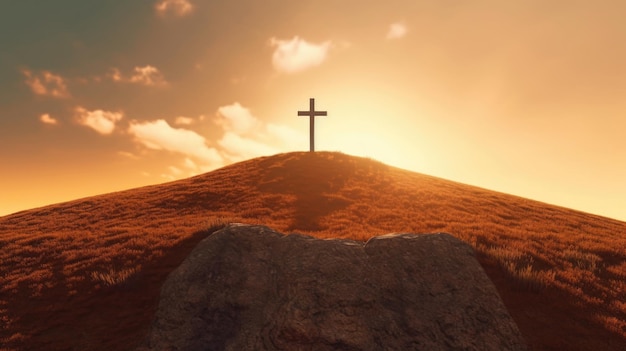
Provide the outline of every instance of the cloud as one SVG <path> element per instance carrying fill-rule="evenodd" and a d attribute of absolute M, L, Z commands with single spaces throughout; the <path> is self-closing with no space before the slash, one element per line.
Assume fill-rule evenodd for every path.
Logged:
<path fill-rule="evenodd" d="M 266 143 L 249 138 L 244 137 L 232 132 L 226 132 L 222 138 L 217 142 L 230 156 L 231 161 L 237 161 L 250 158 L 275 154 L 279 152 L 279 149 Z"/>
<path fill-rule="evenodd" d="M 251 114 L 250 110 L 240 105 L 240 103 L 236 102 L 232 104 L 224 106 L 218 108 L 217 113 L 223 118 L 217 121 L 226 130 L 244 134 L 251 132 L 254 128 L 259 126 L 259 120 Z"/>
<path fill-rule="evenodd" d="M 182 17 L 191 13 L 193 9 L 193 5 L 187 0 L 160 0 L 155 5 L 155 9 L 159 15 L 165 16 L 166 15 L 171 14 L 175 16 Z"/>
<path fill-rule="evenodd" d="M 165 85 L 166 82 L 163 76 L 158 69 L 152 66 L 148 65 L 143 67 L 134 67 L 135 74 L 130 77 L 130 82 L 152 86 L 155 85 Z"/>
<path fill-rule="evenodd" d="M 182 125 L 190 125 L 194 122 L 193 118 L 189 117 L 182 116 L 178 116 L 175 120 L 175 124 Z"/>
<path fill-rule="evenodd" d="M 123 114 L 119 112 L 115 112 L 99 110 L 89 111 L 80 106 L 75 109 L 76 115 L 76 121 L 80 124 L 88 127 L 103 135 L 109 135 L 115 130 L 115 123 L 123 118 Z"/>
<path fill-rule="evenodd" d="M 182 170 L 174 166 L 169 166 L 168 168 L 172 174 L 176 176 L 180 176 L 183 172 Z"/>
<path fill-rule="evenodd" d="M 395 22 L 397 23 L 392 23 L 389 27 L 386 37 L 386 39 L 392 40 L 393 39 L 398 39 L 403 37 L 407 34 L 408 30 L 405 24 L 404 24 L 400 22 Z"/>
<path fill-rule="evenodd" d="M 142 67 L 138 66 L 133 69 L 133 74 L 128 77 L 126 77 L 122 74 L 120 70 L 116 68 L 112 68 L 109 74 L 109 78 L 115 82 L 122 82 L 131 83 L 149 86 L 164 86 L 168 84 L 164 77 L 162 73 L 155 67 L 150 65 L 147 65 Z"/>
<path fill-rule="evenodd" d="M 200 173 L 202 173 L 210 171 L 216 168 L 216 165 L 198 164 L 197 164 L 192 160 L 189 158 L 185 158 L 184 163 L 183 161 L 182 166 L 186 169 L 186 173 L 190 176 L 194 176 Z M 181 170 L 182 173 L 185 173 L 185 170 Z M 170 171 L 172 171 L 171 168 Z"/>
<path fill-rule="evenodd" d="M 189 158 L 185 158 L 184 162 L 184 166 L 192 170 L 196 170 L 198 167 L 196 163 L 192 160 Z"/>
<path fill-rule="evenodd" d="M 31 71 L 25 68 L 22 72 L 26 78 L 25 82 L 35 94 L 39 95 L 50 96 L 58 98 L 66 98 L 70 96 L 65 80 L 60 76 L 47 71 L 43 71 L 38 74 L 35 74 Z"/>
<path fill-rule="evenodd" d="M 272 62 L 275 69 L 280 72 L 289 74 L 303 71 L 312 67 L 321 65 L 327 58 L 328 52 L 332 46 L 330 40 L 320 44 L 310 43 L 296 36 L 290 40 L 282 40 L 274 38 L 270 38 L 270 45 L 275 47 L 272 57 Z"/>
<path fill-rule="evenodd" d="M 213 164 L 222 164 L 222 158 L 216 149 L 207 146 L 205 138 L 191 130 L 174 128 L 169 125 L 165 120 L 159 119 L 159 120 L 147 122 L 131 122 L 128 132 L 135 137 L 136 141 L 148 148 L 156 150 L 164 150 L 183 154 L 189 157 L 193 157 L 206 163 Z"/>
<path fill-rule="evenodd" d="M 58 124 L 58 120 L 52 117 L 49 114 L 45 113 L 47 114 L 42 114 L 39 118 L 39 119 L 42 123 L 52 125 L 56 125 Z"/>
<path fill-rule="evenodd" d="M 148 149 L 166 151 L 180 154 L 184 156 L 180 164 L 170 166 L 165 173 L 161 175 L 169 179 L 175 179 L 188 175 L 194 175 L 201 172 L 206 172 L 228 163 L 255 157 L 275 154 L 289 149 L 305 140 L 306 136 L 286 126 L 264 122 L 252 114 L 251 110 L 243 106 L 238 102 L 216 108 L 215 114 L 217 118 L 214 123 L 221 128 L 221 135 L 213 145 L 207 143 L 206 138 L 194 131 L 181 127 L 174 127 L 170 125 L 163 119 L 142 122 L 136 121 L 131 121 L 128 129 L 128 134 L 133 137 L 135 142 Z M 197 118 L 178 116 L 175 120 L 175 124 L 186 125 L 207 119 L 204 115 Z M 123 154 L 128 157 L 133 154 Z"/>
<path fill-rule="evenodd" d="M 222 127 L 224 131 L 222 138 L 217 142 L 228 159 L 233 162 L 254 157 L 269 155 L 280 152 L 285 147 L 289 148 L 297 144 L 305 137 L 292 129 L 286 126 L 269 123 L 269 124 L 264 123 L 250 112 L 250 110 L 236 102 L 232 104 L 217 108 L 217 114 L 222 118 L 215 123 Z"/>
<path fill-rule="evenodd" d="M 124 79 L 121 74 L 120 70 L 116 68 L 111 69 L 112 73 L 110 75 L 111 79 L 116 82 L 120 82 L 124 81 Z"/>
<path fill-rule="evenodd" d="M 122 151 L 118 151 L 118 154 L 121 156 L 134 160 L 138 160 L 139 158 L 138 156 L 130 152 Z"/>
<path fill-rule="evenodd" d="M 295 145 L 301 144 L 303 140 L 307 140 L 308 136 L 287 126 L 283 125 L 279 125 L 270 123 L 266 125 L 266 129 L 271 138 L 279 142 L 285 146 L 289 147 L 293 147 Z"/>

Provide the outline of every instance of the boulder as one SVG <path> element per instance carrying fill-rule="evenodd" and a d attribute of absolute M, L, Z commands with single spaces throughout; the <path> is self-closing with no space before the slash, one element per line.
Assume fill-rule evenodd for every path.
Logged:
<path fill-rule="evenodd" d="M 233 224 L 202 240 L 181 265 L 169 275 L 162 288 L 160 300 L 151 331 L 140 350 L 397 350 L 527 350 L 522 336 L 503 304 L 494 286 L 478 263 L 470 246 L 448 234 L 393 234 L 375 237 L 365 243 L 346 239 L 319 239 L 297 234 L 284 235 L 263 226 Z"/>

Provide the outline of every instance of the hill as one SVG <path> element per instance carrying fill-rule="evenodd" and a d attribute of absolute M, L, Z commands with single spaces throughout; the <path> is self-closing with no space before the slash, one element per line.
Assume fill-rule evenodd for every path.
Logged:
<path fill-rule="evenodd" d="M 335 153 L 288 153 L 241 162 L 206 174 L 174 182 L 92 197 L 17 213 L 0 218 L 0 344 L 7 350 L 47 349 L 125 350 L 137 345 L 147 332 L 157 304 L 160 287 L 168 273 L 178 266 L 196 244 L 223 223 L 236 222 L 267 225 L 283 232 L 298 232 L 319 237 L 337 237 L 361 240 L 391 232 L 447 232 L 472 245 L 532 350 L 623 350 L 626 343 L 626 223 L 386 166 L 376 161 Z"/>

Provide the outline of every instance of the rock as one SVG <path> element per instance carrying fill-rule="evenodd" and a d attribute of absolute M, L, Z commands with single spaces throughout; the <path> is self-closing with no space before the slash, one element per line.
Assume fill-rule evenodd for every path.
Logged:
<path fill-rule="evenodd" d="M 522 336 L 503 304 L 493 285 L 477 261 L 471 246 L 447 234 L 393 234 L 372 238 L 366 243 L 341 239 L 323 240 L 296 234 L 284 235 L 262 226 L 230 225 L 203 240 L 177 269 L 170 274 L 162 288 L 159 306 L 150 332 L 141 350 L 463 350 L 526 350 Z"/>

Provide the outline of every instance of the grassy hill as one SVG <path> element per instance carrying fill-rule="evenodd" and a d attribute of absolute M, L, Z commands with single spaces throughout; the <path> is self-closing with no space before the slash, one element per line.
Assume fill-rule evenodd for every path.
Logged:
<path fill-rule="evenodd" d="M 282 232 L 300 232 L 323 238 L 340 237 L 362 240 L 390 232 L 447 232 L 469 243 L 476 249 L 479 260 L 495 284 L 511 314 L 533 350 L 626 350 L 626 223 L 386 166 L 379 162 L 338 153 L 288 153 L 246 161 L 188 179 L 98 196 L 21 212 L 0 218 L 0 350 L 131 350 L 147 332 L 158 301 L 159 289 L 167 274 L 183 260 L 197 242 L 224 223 L 237 222 L 267 225 Z"/>

